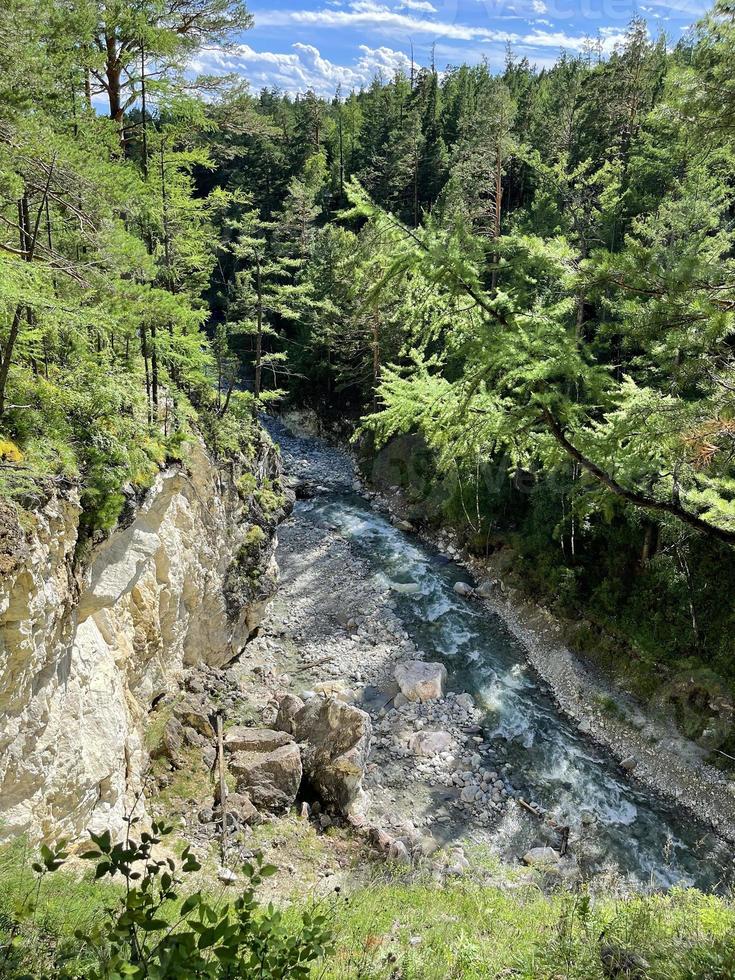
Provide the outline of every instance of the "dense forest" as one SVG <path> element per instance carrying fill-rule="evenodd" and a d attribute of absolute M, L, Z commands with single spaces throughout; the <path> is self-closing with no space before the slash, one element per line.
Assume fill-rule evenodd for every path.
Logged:
<path fill-rule="evenodd" d="M 249 92 L 240 77 L 193 78 L 188 66 L 202 45 L 234 43 L 251 21 L 240 0 L 181 0 L 177 3 L 10 0 L 0 10 L 0 433 L 0 490 L 11 500 L 31 502 L 48 480 L 81 482 L 87 539 L 99 538 L 115 526 L 128 498 L 142 492 L 195 428 L 223 455 L 247 447 L 254 413 L 278 404 L 310 405 L 328 419 L 346 419 L 366 460 L 382 445 L 412 434 L 422 462 L 405 475 L 406 490 L 429 520 L 459 524 L 473 549 L 506 553 L 511 575 L 578 626 L 573 639 L 651 690 L 664 670 L 694 672 L 704 705 L 735 679 L 735 469 L 733 325 L 733 224 L 735 11 L 726 1 L 672 50 L 636 19 L 619 50 L 604 60 L 595 45 L 542 71 L 508 51 L 505 65 L 422 66 L 327 100 L 313 93 Z"/>

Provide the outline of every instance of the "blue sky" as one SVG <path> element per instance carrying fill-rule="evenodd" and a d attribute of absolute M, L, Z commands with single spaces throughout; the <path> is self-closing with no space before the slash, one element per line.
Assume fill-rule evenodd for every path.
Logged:
<path fill-rule="evenodd" d="M 519 57 L 524 55 L 540 67 L 554 62 L 560 51 L 581 51 L 587 37 L 598 39 L 607 54 L 621 41 L 628 21 L 637 14 L 646 18 L 652 35 L 663 30 L 672 43 L 706 10 L 701 0 L 646 0 L 640 3 L 633 0 L 249 0 L 256 26 L 245 34 L 236 51 L 225 53 L 209 51 L 200 58 L 200 69 L 235 70 L 247 77 L 254 91 L 271 84 L 295 94 L 311 87 L 321 94 L 332 95 L 339 82 L 345 92 L 368 84 L 377 71 L 390 78 L 396 68 L 408 66 L 412 41 L 417 64 L 428 65 L 435 44 L 437 66 L 479 62 L 485 55 L 494 69 L 502 68 L 508 40 Z"/>

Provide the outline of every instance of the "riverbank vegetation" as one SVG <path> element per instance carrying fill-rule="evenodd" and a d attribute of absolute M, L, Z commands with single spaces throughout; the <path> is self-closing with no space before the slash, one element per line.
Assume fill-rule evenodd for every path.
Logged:
<path fill-rule="evenodd" d="M 401 976 L 440 980 L 511 976 L 533 980 L 603 980 L 610 977 L 644 977 L 648 980 L 723 980 L 735 970 L 735 948 L 732 941 L 735 912 L 728 901 L 689 890 L 617 900 L 539 888 L 541 881 L 520 880 L 518 872 L 488 864 L 486 882 L 479 871 L 469 878 L 438 886 L 418 875 L 383 868 L 368 887 L 303 906 L 300 902 L 277 914 L 258 899 L 258 884 L 271 869 L 257 860 L 246 872 L 246 905 L 236 911 L 227 888 L 207 880 L 179 893 L 178 878 L 196 878 L 197 862 L 186 855 L 170 869 L 165 856 L 144 902 L 129 898 L 144 891 L 135 881 L 129 893 L 104 870 L 95 880 L 96 870 L 53 870 L 56 851 L 49 850 L 34 880 L 25 846 L 20 842 L 0 853 L 0 976 L 11 978 L 147 976 L 239 976 L 227 954 L 243 957 L 266 957 L 260 977 L 302 976 L 384 980 Z M 129 962 L 133 933 L 145 944 L 148 971 Z M 162 965 L 158 947 L 169 955 L 164 974 L 153 972 Z M 99 846 L 93 845 L 94 868 L 100 867 Z M 175 893 L 158 904 L 160 890 Z M 283 969 L 285 962 L 300 963 L 298 970 Z M 195 929 L 205 906 L 211 911 Z M 227 917 L 230 930 L 218 928 Z"/>
<path fill-rule="evenodd" d="M 223 206 L 223 194 L 198 194 L 192 172 L 209 165 L 203 134 L 213 127 L 201 95 L 217 84 L 212 80 L 184 84 L 183 68 L 201 44 L 222 42 L 250 21 L 241 2 L 180 3 L 168 18 L 159 4 L 61 4 L 39 0 L 12 0 L 0 10 L 0 290 L 2 356 L 0 360 L 0 492 L 30 507 L 43 498 L 45 481 L 80 483 L 84 530 L 91 534 L 113 528 L 128 497 L 147 488 L 164 462 L 181 457 L 181 445 L 194 424 L 216 450 L 226 454 L 249 442 L 250 396 L 212 384 L 219 358 L 205 328 L 210 314 L 203 296 L 215 265 L 218 243 L 214 220 Z M 155 99 L 155 123 L 146 107 L 146 98 Z"/>
<path fill-rule="evenodd" d="M 419 437 L 424 455 L 418 489 L 412 472 L 395 474 L 428 520 L 458 524 L 470 548 L 503 553 L 508 576 L 573 622 L 576 646 L 630 679 L 646 697 L 664 676 L 693 734 L 728 750 L 720 708 L 731 696 L 734 675 L 735 513 L 732 329 L 732 137 L 728 73 L 735 49 L 733 14 L 724 2 L 671 50 L 636 19 L 619 49 L 604 59 L 594 45 L 541 71 L 509 52 L 504 66 L 422 67 L 334 97 L 247 91 L 240 78 L 194 78 L 189 66 L 201 45 L 232 43 L 251 22 L 241 0 L 208 0 L 194 19 L 186 2 L 164 16 L 156 4 L 106 6 L 15 0 L 0 11 L 0 264 L 0 480 L 4 494 L 20 502 L 39 498 L 39 478 L 80 481 L 88 533 L 105 533 L 114 526 L 128 497 L 146 488 L 163 462 L 178 458 L 192 423 L 225 455 L 246 440 L 253 407 L 287 399 L 360 427 L 368 468 L 377 446 L 407 432 Z"/>
<path fill-rule="evenodd" d="M 726 77 L 735 51 L 733 12 L 722 3 L 671 50 L 636 19 L 619 49 L 605 60 L 593 49 L 540 71 L 509 52 L 505 67 L 421 68 L 329 102 L 308 93 L 296 100 L 263 91 L 253 107 L 277 132 L 240 138 L 237 153 L 211 173 L 207 182 L 246 188 L 271 229 L 265 236 L 274 262 L 288 253 L 293 282 L 288 310 L 267 303 L 266 327 L 251 355 L 235 315 L 241 283 L 258 273 L 251 256 L 241 254 L 218 301 L 233 343 L 254 366 L 270 360 L 263 383 L 358 428 L 368 474 L 376 472 L 375 450 L 408 434 L 419 438 L 397 450 L 387 484 L 403 486 L 421 519 L 458 525 L 469 548 L 499 555 L 507 577 L 577 625 L 569 638 L 649 699 L 662 687 L 688 732 L 710 747 L 732 752 L 733 607 L 735 512 L 732 330 L 733 326 L 732 134 Z M 712 92 L 723 92 L 724 105 L 709 106 Z M 282 229 L 290 229 L 291 252 L 283 246 Z"/>

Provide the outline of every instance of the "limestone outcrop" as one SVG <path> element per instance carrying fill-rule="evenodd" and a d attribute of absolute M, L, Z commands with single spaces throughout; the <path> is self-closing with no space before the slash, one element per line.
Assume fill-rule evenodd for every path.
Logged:
<path fill-rule="evenodd" d="M 192 444 L 185 463 L 163 470 L 143 499 L 130 508 L 126 523 L 94 547 L 83 572 L 74 563 L 81 509 L 75 487 L 51 487 L 41 505 L 23 514 L 25 525 L 9 504 L 0 512 L 0 841 L 27 831 L 31 837 L 77 838 L 88 829 L 120 831 L 125 812 L 141 788 L 149 760 L 143 738 L 149 709 L 162 695 L 176 691 L 186 667 L 200 662 L 219 667 L 237 655 L 259 622 L 277 579 L 272 531 L 279 515 L 263 516 L 256 499 L 259 482 L 277 480 L 279 463 L 269 440 L 263 438 L 256 461 L 247 469 L 249 495 L 242 493 L 242 463 L 216 464 L 199 441 Z M 171 732 L 167 751 L 175 752 L 178 732 Z"/>
<path fill-rule="evenodd" d="M 287 809 L 294 802 L 300 786 L 302 777 L 302 763 L 298 745 L 288 736 L 284 736 L 287 740 L 272 748 L 265 747 L 270 743 L 267 739 L 261 742 L 253 740 L 251 749 L 234 752 L 229 761 L 229 768 L 237 780 L 237 793 L 247 795 L 258 810 L 274 812 Z M 271 735 L 285 735 L 273 731 Z"/>
<path fill-rule="evenodd" d="M 337 698 L 318 695 L 309 700 L 292 718 L 293 735 L 301 745 L 304 770 L 311 784 L 325 803 L 335 806 L 344 813 L 351 813 L 363 795 L 362 783 L 369 752 L 372 731 L 370 717 L 366 712 Z"/>

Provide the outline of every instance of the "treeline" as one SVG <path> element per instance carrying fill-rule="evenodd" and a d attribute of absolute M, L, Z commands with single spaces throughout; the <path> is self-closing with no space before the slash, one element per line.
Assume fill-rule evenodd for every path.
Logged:
<path fill-rule="evenodd" d="M 78 483 L 82 491 L 82 529 L 90 536 L 113 528 L 127 500 L 148 487 L 164 462 L 177 458 L 193 424 L 206 435 L 215 451 L 226 453 L 249 448 L 253 399 L 235 392 L 225 404 L 214 383 L 216 357 L 205 330 L 210 315 L 204 295 L 218 260 L 220 216 L 228 207 L 226 194 L 200 195 L 192 177 L 196 168 L 212 166 L 205 136 L 215 125 L 208 101 L 229 84 L 223 79 L 192 79 L 185 74 L 190 59 L 203 44 L 224 43 L 251 21 L 241 0 L 184 0 L 173 4 L 84 0 L 7 0 L 0 12 L 0 491 L 9 500 L 32 508 L 45 498 L 49 481 Z M 229 88 L 232 102 L 237 104 L 237 89 Z"/>
<path fill-rule="evenodd" d="M 18 500 L 38 492 L 38 477 L 80 479 L 89 531 L 112 528 L 128 495 L 144 489 L 195 424 L 221 453 L 243 447 L 254 409 L 284 397 L 362 423 L 363 448 L 412 432 L 425 446 L 433 495 L 413 489 L 421 513 L 460 524 L 473 547 L 512 554 L 519 579 L 565 612 L 594 620 L 594 630 L 579 640 L 651 679 L 661 666 L 706 666 L 729 681 L 733 677 L 735 497 L 733 179 L 735 25 L 732 6 L 725 2 L 671 51 L 635 20 L 619 50 L 605 59 L 591 49 L 540 71 L 509 53 L 505 66 L 422 67 L 325 100 L 314 94 L 248 93 L 239 78 L 193 78 L 189 66 L 201 46 L 233 43 L 251 20 L 240 0 L 119 0 L 12 0 L 0 10 L 0 455 L 2 490 Z"/>
<path fill-rule="evenodd" d="M 445 496 L 434 517 L 458 521 L 474 547 L 493 550 L 512 542 L 518 578 L 562 611 L 595 623 L 576 639 L 647 683 L 660 681 L 663 666 L 714 668 L 700 675 L 702 708 L 720 692 L 716 675 L 733 678 L 735 509 L 733 389 L 733 112 L 727 79 L 735 56 L 733 11 L 723 4 L 671 51 L 636 19 L 619 50 L 605 60 L 592 50 L 542 71 L 509 54 L 504 70 L 495 74 L 487 64 L 438 71 L 424 68 L 327 101 L 309 92 L 295 100 L 267 90 L 251 103 L 264 128 L 229 139 L 230 154 L 200 185 L 242 190 L 261 223 L 257 250 L 247 235 L 212 290 L 229 347 L 260 366 L 260 385 L 357 420 L 378 444 L 404 433 L 420 433 Z M 256 282 L 264 262 L 276 287 Z"/>

